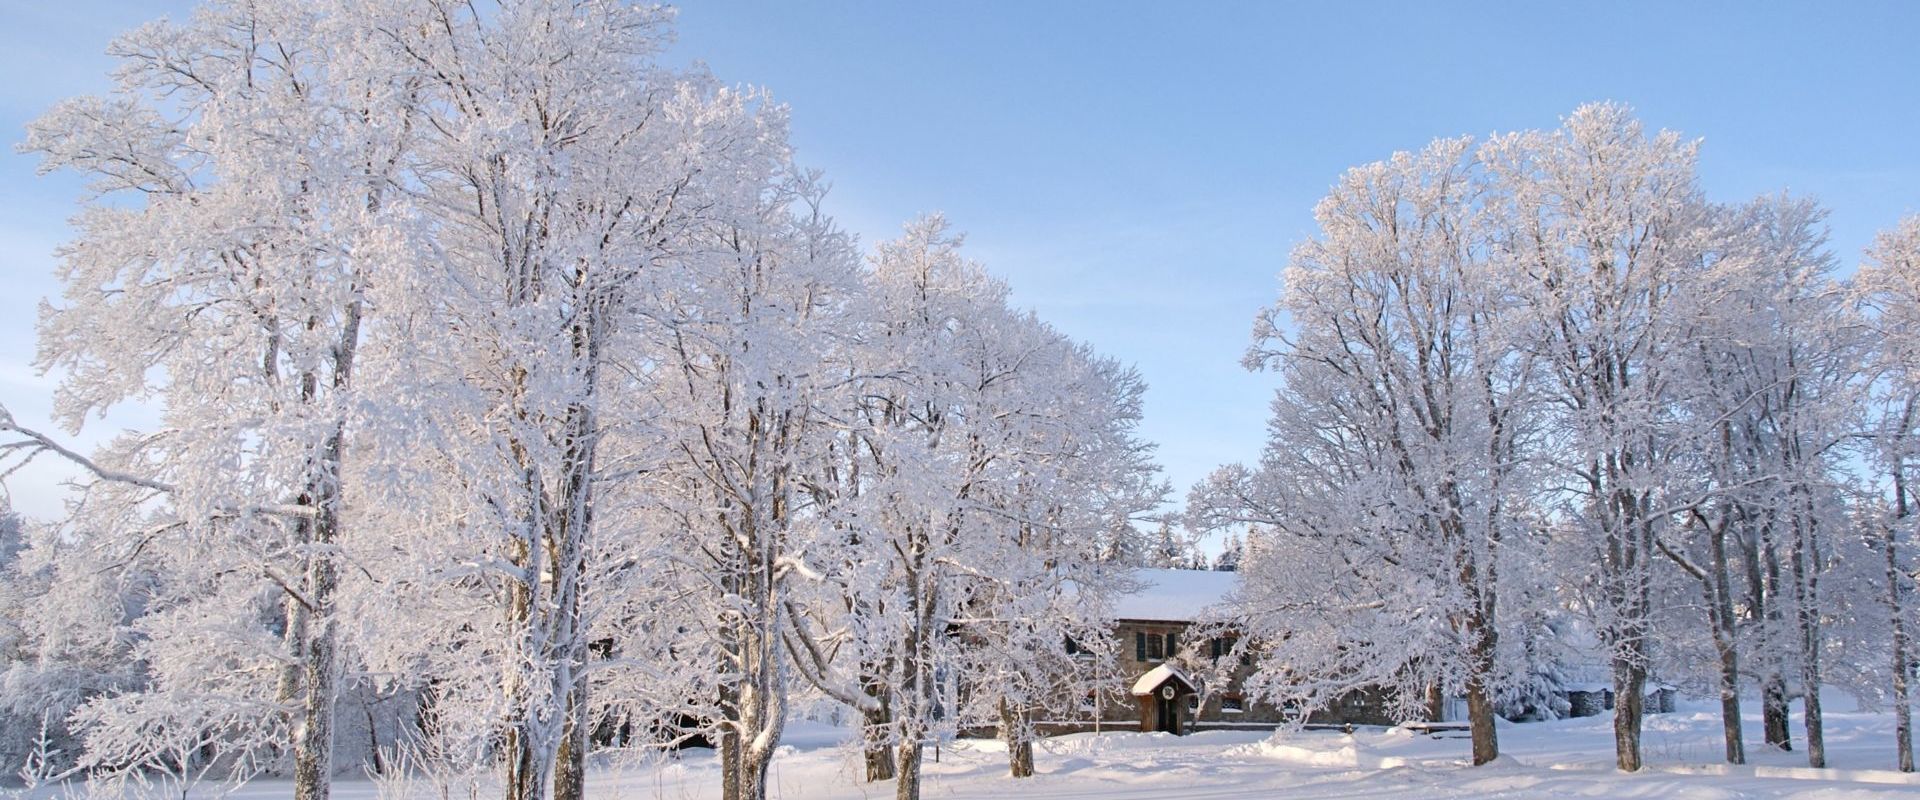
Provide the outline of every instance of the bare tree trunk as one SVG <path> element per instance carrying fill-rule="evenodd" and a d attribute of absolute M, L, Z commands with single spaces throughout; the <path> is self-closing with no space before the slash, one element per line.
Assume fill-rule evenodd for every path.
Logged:
<path fill-rule="evenodd" d="M 1497 643 L 1497 634 L 1493 626 L 1493 597 L 1491 588 L 1478 588 L 1478 583 L 1468 583 L 1469 589 L 1477 594 L 1474 611 L 1464 627 L 1470 638 L 1469 666 L 1465 689 L 1469 726 L 1472 744 L 1472 763 L 1476 766 L 1490 763 L 1498 759 L 1499 749 L 1494 704 L 1488 680 L 1494 672 Z"/>
<path fill-rule="evenodd" d="M 519 699 L 528 690 L 518 673 L 508 672 L 506 696 L 519 703 L 515 716 L 508 724 L 502 749 L 505 764 L 504 797 L 508 800 L 538 800 L 541 781 L 537 768 L 535 721 L 527 715 L 531 712 Z M 516 560 L 528 571 L 525 579 L 510 581 L 509 618 L 517 635 L 528 638 L 536 588 L 533 582 L 539 580 L 540 564 L 527 559 L 537 559 L 542 550 L 538 543 L 521 538 L 514 544 L 524 550 Z M 533 522 L 528 522 L 527 536 L 533 535 Z"/>
<path fill-rule="evenodd" d="M 1607 602 L 1614 617 L 1606 638 L 1611 649 L 1615 699 L 1613 722 L 1617 769 L 1628 772 L 1639 771 L 1644 765 L 1641 741 L 1644 713 L 1644 691 L 1647 676 L 1651 565 L 1656 543 L 1645 494 L 1621 488 L 1621 476 L 1635 471 L 1634 453 L 1607 455 L 1604 481 L 1590 478 L 1597 497 L 1601 488 L 1610 485 L 1609 510 L 1612 516 L 1611 528 L 1606 530 L 1606 548 L 1602 561 L 1605 571 Z"/>
<path fill-rule="evenodd" d="M 295 793 L 298 800 L 327 800 L 327 788 L 318 785 L 314 778 L 301 776 L 299 764 L 302 759 L 300 737 L 309 718 L 308 698 L 302 690 L 306 674 L 311 665 L 309 621 L 311 617 L 308 598 L 288 592 L 283 600 L 285 627 L 282 637 L 290 660 L 282 667 L 276 691 L 276 699 L 285 708 L 298 710 L 298 715 L 293 718 L 295 737 Z M 296 539 L 304 548 L 312 544 L 312 520 L 301 520 L 295 526 Z M 313 556 L 303 556 L 302 576 L 311 576 Z"/>
<path fill-rule="evenodd" d="M 1015 778 L 1028 778 L 1034 775 L 1033 742 L 1027 714 L 1016 711 L 1004 696 L 999 704 L 1001 735 L 1008 748 L 1010 775 Z"/>
<path fill-rule="evenodd" d="M 520 471 L 519 481 L 526 505 L 510 545 L 510 560 L 522 573 L 508 583 L 506 612 L 509 634 L 518 640 L 512 643 L 523 659 L 537 658 L 534 645 L 536 608 L 540 605 L 541 584 L 549 568 L 545 561 L 545 527 L 548 519 L 542 500 L 545 494 L 540 471 L 522 441 L 510 437 L 508 444 Z M 504 796 L 506 800 L 539 800 L 547 776 L 539 774 L 538 724 L 526 699 L 531 692 L 524 669 L 509 669 L 503 673 L 503 694 L 512 705 L 512 716 L 507 723 L 501 755 L 504 761 Z M 523 368 L 514 370 L 515 397 L 522 395 L 527 374 Z"/>
<path fill-rule="evenodd" d="M 537 773 L 537 760 L 528 723 L 522 722 L 517 724 L 508 732 L 505 753 L 507 760 L 507 774 L 504 788 L 506 800 L 539 800 L 540 784 Z"/>
<path fill-rule="evenodd" d="M 1498 758 L 1499 753 L 1494 704 L 1484 676 L 1477 675 L 1469 678 L 1466 690 L 1466 699 L 1472 743 L 1472 759 L 1475 766 L 1491 763 Z"/>
<path fill-rule="evenodd" d="M 722 726 L 718 736 L 718 749 L 721 762 L 722 794 L 723 800 L 741 800 L 742 766 L 741 737 L 737 727 L 730 723 Z"/>
<path fill-rule="evenodd" d="M 1465 687 L 1472 744 L 1472 759 L 1475 766 L 1490 763 L 1498 758 L 1499 750 L 1494 704 L 1488 683 L 1496 668 L 1497 644 L 1495 570 L 1490 563 L 1481 571 L 1469 557 L 1463 570 L 1463 582 L 1472 597 L 1473 605 L 1464 627 L 1470 641 L 1469 668 Z"/>
<path fill-rule="evenodd" d="M 328 800 L 333 767 L 334 726 L 338 673 L 336 602 L 339 578 L 338 565 L 329 551 L 338 544 L 342 487 L 339 479 L 343 452 L 344 424 L 336 424 L 323 446 L 308 496 L 315 514 L 309 526 L 310 540 L 320 552 L 308 558 L 306 582 L 309 621 L 305 626 L 310 634 L 304 651 L 302 683 L 304 687 L 303 717 L 295 732 L 295 800 Z M 360 314 L 357 303 L 351 306 L 335 367 L 334 386 L 342 389 L 349 379 Z"/>
<path fill-rule="evenodd" d="M 1762 687 L 1763 720 L 1764 736 L 1768 745 L 1783 751 L 1792 751 L 1789 721 L 1789 704 L 1784 677 L 1776 673 L 1768 675 Z"/>
<path fill-rule="evenodd" d="M 304 599 L 289 593 L 283 600 L 284 628 L 282 639 L 287 648 L 289 660 L 282 669 L 276 692 L 277 702 L 290 707 L 302 698 L 300 689 L 305 669 L 310 612 Z M 303 521 L 297 525 L 296 539 L 304 545 L 311 543 L 310 522 Z M 302 574 L 306 573 L 309 567 L 303 564 Z"/>
<path fill-rule="evenodd" d="M 1792 751 L 1785 682 L 1772 655 L 1781 649 L 1773 640 L 1772 629 L 1779 616 L 1776 593 L 1768 589 L 1778 584 L 1769 580 L 1763 562 L 1772 563 L 1764 552 L 1768 547 L 1762 530 L 1742 537 L 1743 551 L 1741 556 L 1747 587 L 1743 615 L 1748 623 L 1755 626 L 1756 643 L 1755 652 L 1763 657 L 1760 685 L 1764 743 L 1767 747 L 1782 751 Z"/>
<path fill-rule="evenodd" d="M 553 549 L 552 624 L 547 658 L 552 664 L 551 692 L 562 699 L 557 710 L 563 715 L 559 740 L 554 750 L 552 797 L 556 800 L 583 800 L 590 723 L 586 671 L 588 654 L 581 604 L 587 552 L 594 524 L 592 479 L 597 459 L 596 416 L 591 404 L 597 383 L 600 332 L 589 321 L 587 332 L 576 331 L 576 346 L 588 361 L 586 384 L 588 400 L 574 404 L 568 409 L 564 488 L 549 535 Z"/>
<path fill-rule="evenodd" d="M 296 762 L 294 774 L 295 800 L 325 800 L 329 797 L 333 762 L 334 708 L 338 667 L 337 662 L 336 623 L 333 612 L 334 598 L 337 588 L 337 566 L 329 556 L 312 558 L 309 573 L 309 597 L 318 609 L 304 664 L 303 682 L 305 687 L 304 716 L 295 733 Z M 332 541 L 331 511 L 322 511 L 326 532 L 323 541 Z"/>
<path fill-rule="evenodd" d="M 896 784 L 895 800 L 920 800 L 920 777 L 922 757 L 922 743 L 915 738 L 909 741 L 902 741 L 899 746 L 899 769 Z"/>
<path fill-rule="evenodd" d="M 893 725 L 893 687 L 889 685 L 892 659 L 888 658 L 878 662 L 863 660 L 860 670 L 861 691 L 874 701 L 871 708 L 862 711 L 861 732 L 866 781 L 874 782 L 893 779 L 897 773 L 891 744 Z M 863 603 L 853 606 L 861 613 L 873 613 L 869 606 Z"/>
<path fill-rule="evenodd" d="M 1709 526 L 1712 579 L 1709 595 L 1713 605 L 1712 620 L 1715 644 L 1719 662 L 1719 685 L 1726 761 L 1730 764 L 1744 764 L 1746 759 L 1741 722 L 1738 652 L 1725 532 L 1728 522 L 1724 521 L 1718 527 Z"/>
<path fill-rule="evenodd" d="M 1716 633 L 1716 646 L 1719 657 L 1719 691 L 1726 763 L 1738 765 L 1745 763 L 1744 741 L 1741 725 L 1741 707 L 1739 695 L 1739 679 L 1737 650 L 1731 641 Z"/>
<path fill-rule="evenodd" d="M 769 775 L 772 757 L 772 748 L 750 747 L 743 752 L 739 772 L 740 787 L 739 792 L 739 800 L 766 800 Z"/>
<path fill-rule="evenodd" d="M 889 705 L 883 697 L 878 708 L 863 712 L 862 736 L 866 778 L 870 782 L 894 779 L 896 773 L 893 751 L 888 742 L 887 734 L 892 720 Z"/>
<path fill-rule="evenodd" d="M 1897 527 L 1889 526 L 1885 533 L 1884 546 L 1887 565 L 1891 634 L 1893 703 L 1896 723 L 1896 744 L 1898 751 L 1898 769 L 1903 772 L 1915 772 L 1909 680 L 1910 665 L 1904 617 L 1906 613 L 1902 599 L 1902 582 L 1905 576 L 1899 565 L 1896 541 Z M 1904 513 L 1904 500 L 1901 504 Z"/>
<path fill-rule="evenodd" d="M 1904 585 L 1908 576 L 1901 566 L 1898 551 L 1898 536 L 1910 512 L 1904 466 L 1907 432 L 1910 428 L 1918 399 L 1910 397 L 1905 406 L 1894 447 L 1893 476 L 1895 499 L 1894 521 L 1885 528 L 1883 544 L 1887 568 L 1888 599 L 1891 630 L 1892 669 L 1898 769 L 1903 772 L 1915 772 L 1909 680 L 1910 663 L 1905 622 Z"/>
<path fill-rule="evenodd" d="M 369 751 L 373 773 L 377 776 L 385 776 L 389 774 L 389 766 L 383 753 L 378 730 L 378 726 L 371 703 L 362 704 L 368 727 L 369 743 Z"/>
<path fill-rule="evenodd" d="M 586 800 L 584 786 L 588 746 L 587 689 L 585 681 L 576 681 L 567 701 L 567 714 L 555 769 L 553 800 Z"/>
<path fill-rule="evenodd" d="M 1818 633 L 1807 628 L 1806 653 L 1807 664 L 1803 668 L 1803 699 L 1808 751 L 1809 766 L 1823 769 L 1826 765 L 1824 744 L 1823 716 L 1820 695 L 1821 676 L 1817 653 L 1813 649 L 1818 647 Z"/>
<path fill-rule="evenodd" d="M 1700 582 L 1718 663 L 1718 684 L 1726 762 L 1737 765 L 1745 763 L 1744 744 L 1740 716 L 1738 650 L 1725 535 L 1734 512 L 1726 511 L 1718 524 L 1697 510 L 1692 513 L 1692 524 L 1697 524 L 1707 533 L 1710 559 L 1706 567 L 1700 567 L 1676 551 L 1661 544 L 1661 549 L 1683 570 Z"/>
<path fill-rule="evenodd" d="M 307 557 L 307 621 L 302 627 L 312 634 L 305 642 L 303 719 L 295 732 L 295 800 L 328 800 L 333 767 L 333 742 L 338 673 L 336 606 L 339 579 L 338 566 L 331 552 L 339 543 L 341 509 L 343 505 L 342 467 L 344 459 L 345 421 L 336 420 L 316 459 L 306 496 L 315 514 L 307 528 L 317 553 Z M 337 393 L 350 387 L 363 311 L 360 301 L 349 301 L 333 354 L 332 387 Z M 304 399 L 317 397 L 311 372 L 301 385 Z"/>
<path fill-rule="evenodd" d="M 1818 613 L 1818 541 L 1813 530 L 1814 522 L 1811 517 L 1811 500 L 1805 500 L 1800 511 L 1806 516 L 1795 522 L 1800 534 L 1797 548 L 1791 560 L 1794 577 L 1801 590 L 1796 615 L 1800 636 L 1802 664 L 1802 692 L 1808 751 L 1809 766 L 1820 769 L 1826 766 L 1822 709 L 1820 698 L 1822 679 L 1820 659 L 1821 635 Z"/>
<path fill-rule="evenodd" d="M 1628 772 L 1638 772 L 1643 766 L 1641 743 L 1642 724 L 1644 717 L 1644 694 L 1646 675 L 1643 659 L 1630 656 L 1616 656 L 1613 667 L 1615 697 L 1614 728 L 1618 769 Z M 1635 656 L 1644 644 L 1635 644 Z"/>
<path fill-rule="evenodd" d="M 921 749 L 928 732 L 932 709 L 932 642 L 935 611 L 938 601 L 938 585 L 929 571 L 928 554 L 931 544 L 925 531 L 917 530 L 908 538 L 904 568 L 909 623 L 902 649 L 902 684 L 899 694 L 903 704 L 904 717 L 901 722 L 896 796 L 897 800 L 918 800 L 920 789 Z"/>
<path fill-rule="evenodd" d="M 1424 716 L 1426 721 L 1433 722 L 1445 721 L 1446 697 L 1443 687 L 1437 682 L 1426 685 L 1425 691 L 1425 705 Z"/>
<path fill-rule="evenodd" d="M 767 658 L 775 653 L 773 641 L 759 638 L 748 646 L 755 674 L 746 691 L 741 693 L 742 733 L 737 744 L 739 752 L 737 775 L 738 785 L 738 800 L 766 800 L 772 761 L 784 723 L 783 687 L 777 685 L 778 668 Z"/>

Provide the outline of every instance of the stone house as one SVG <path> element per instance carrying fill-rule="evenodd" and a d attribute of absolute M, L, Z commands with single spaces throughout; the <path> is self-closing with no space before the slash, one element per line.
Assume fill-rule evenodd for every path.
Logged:
<path fill-rule="evenodd" d="M 1132 729 L 1183 734 L 1202 730 L 1275 728 L 1293 719 L 1298 711 L 1270 705 L 1247 696 L 1240 687 L 1253 670 L 1252 659 L 1232 653 L 1238 641 L 1231 633 L 1206 638 L 1190 633 L 1236 585 L 1238 573 L 1200 570 L 1142 569 L 1135 574 L 1143 588 L 1117 599 L 1114 610 L 1119 672 L 1125 682 L 1116 691 L 1095 693 L 1075 711 L 1054 713 L 1042 727 L 1049 733 Z M 1308 725 L 1389 724 L 1396 722 L 1387 716 L 1385 699 L 1376 692 L 1356 692 L 1309 714 Z M 1210 686 L 1205 675 L 1214 676 Z"/>

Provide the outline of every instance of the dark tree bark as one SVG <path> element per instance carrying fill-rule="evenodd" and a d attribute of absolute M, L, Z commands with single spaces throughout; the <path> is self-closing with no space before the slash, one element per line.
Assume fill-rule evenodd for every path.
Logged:
<path fill-rule="evenodd" d="M 741 737 L 738 729 L 731 721 L 738 718 L 736 692 L 732 687 L 723 685 L 720 690 L 720 711 L 728 721 L 720 727 L 717 744 L 720 757 L 723 789 L 722 800 L 742 800 L 741 793 L 742 758 Z"/>
<path fill-rule="evenodd" d="M 1823 717 L 1820 690 L 1823 682 L 1821 662 L 1822 634 L 1818 605 L 1819 601 L 1818 584 L 1821 567 L 1816 523 L 1812 515 L 1812 500 L 1805 487 L 1800 486 L 1795 493 L 1800 501 L 1795 525 L 1799 540 L 1791 559 L 1791 568 L 1800 591 L 1795 616 L 1800 635 L 1802 694 L 1809 766 L 1820 769 L 1826 766 Z"/>
<path fill-rule="evenodd" d="M 1789 715 L 1789 700 L 1784 677 L 1773 673 L 1763 686 L 1763 722 L 1764 734 L 1767 744 L 1782 751 L 1792 751 Z"/>
<path fill-rule="evenodd" d="M 1727 763 L 1737 765 L 1746 763 L 1741 720 L 1741 707 L 1739 693 L 1740 676 L 1735 621 L 1726 542 L 1726 521 L 1718 526 L 1710 526 L 1709 539 L 1712 581 L 1708 591 L 1715 645 L 1719 663 L 1719 686 L 1725 755 Z"/>
<path fill-rule="evenodd" d="M 889 707 L 883 700 L 881 707 L 863 713 L 862 734 L 866 781 L 875 782 L 893 779 L 896 775 L 893 752 L 888 742 L 887 732 L 892 721 Z"/>
<path fill-rule="evenodd" d="M 1469 724 L 1472 740 L 1472 759 L 1475 766 L 1485 765 L 1498 759 L 1499 751 L 1494 706 L 1491 694 L 1483 678 L 1477 676 L 1469 679 L 1466 692 L 1466 700 L 1469 716 Z"/>
<path fill-rule="evenodd" d="M 1908 653 L 1907 636 L 1904 619 L 1906 612 L 1902 598 L 1902 584 L 1906 577 L 1900 568 L 1896 543 L 1896 528 L 1891 525 L 1885 533 L 1884 545 L 1887 567 L 1891 631 L 1891 656 L 1893 702 L 1896 724 L 1897 765 L 1900 772 L 1915 772 L 1910 701 L 1909 673 L 1911 669 Z"/>
<path fill-rule="evenodd" d="M 1026 778 L 1034 775 L 1033 740 L 1027 715 L 1016 709 L 1003 697 L 999 704 L 1001 735 L 1008 748 L 1010 775 L 1015 778 Z"/>
<path fill-rule="evenodd" d="M 1901 566 L 1898 550 L 1899 534 L 1909 516 L 1908 491 L 1904 468 L 1906 441 L 1920 397 L 1910 397 L 1905 405 L 1895 442 L 1892 469 L 1895 501 L 1894 518 L 1883 532 L 1883 547 L 1886 563 L 1889 612 L 1891 631 L 1891 661 L 1896 727 L 1897 765 L 1901 772 L 1915 772 L 1912 736 L 1909 677 L 1912 666 L 1907 644 L 1905 586 L 1910 577 Z"/>
<path fill-rule="evenodd" d="M 1691 512 L 1690 526 L 1696 526 L 1707 534 L 1709 559 L 1705 566 L 1697 565 L 1685 555 L 1663 543 L 1658 546 L 1669 559 L 1700 583 L 1718 663 L 1718 684 L 1726 761 L 1731 764 L 1745 764 L 1745 752 L 1740 717 L 1738 652 L 1725 534 L 1732 512 L 1726 512 L 1717 524 L 1697 509 Z"/>
<path fill-rule="evenodd" d="M 584 679 L 576 682 L 567 704 L 567 717 L 555 768 L 553 800 L 585 800 L 586 755 L 589 749 L 588 732 L 589 724 L 587 702 L 587 688 Z"/>
<path fill-rule="evenodd" d="M 302 720 L 295 733 L 295 800 L 328 800 L 331 782 L 337 673 L 337 644 L 334 604 L 338 581 L 337 566 L 331 557 L 322 556 L 311 559 L 308 578 L 309 596 L 317 610 L 303 665 L 304 700 Z M 314 526 L 316 543 L 333 543 L 336 531 L 333 504 L 324 504 Z"/>
<path fill-rule="evenodd" d="M 1490 563 L 1484 566 L 1484 578 L 1469 559 L 1463 569 L 1464 575 L 1463 583 L 1472 598 L 1473 607 L 1464 627 L 1470 643 L 1468 674 L 1465 687 L 1472 747 L 1472 762 L 1476 767 L 1493 762 L 1499 755 L 1496 714 L 1489 681 L 1495 673 L 1498 639 L 1496 620 L 1495 567 Z"/>
<path fill-rule="evenodd" d="M 306 582 L 308 621 L 303 627 L 308 634 L 302 658 L 303 717 L 295 732 L 294 800 L 326 800 L 330 797 L 338 675 L 336 603 L 339 582 L 338 565 L 331 552 L 339 543 L 344 490 L 341 479 L 346 431 L 344 420 L 335 422 L 313 466 L 305 499 L 315 514 L 305 525 L 307 535 L 302 539 L 316 546 L 318 554 L 308 558 Z M 334 349 L 332 384 L 336 393 L 350 387 L 362 316 L 362 305 L 356 300 L 348 304 L 341 333 Z M 311 372 L 303 383 L 305 400 L 315 397 Z"/>
<path fill-rule="evenodd" d="M 1644 718 L 1644 696 L 1646 673 L 1643 660 L 1630 657 L 1624 658 L 1616 657 L 1614 665 L 1614 679 L 1615 701 L 1614 728 L 1618 769 L 1628 772 L 1638 772 L 1643 766 L 1641 744 L 1642 722 Z"/>

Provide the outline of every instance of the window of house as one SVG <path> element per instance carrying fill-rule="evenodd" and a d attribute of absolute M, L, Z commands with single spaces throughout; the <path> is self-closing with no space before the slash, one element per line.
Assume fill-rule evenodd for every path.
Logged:
<path fill-rule="evenodd" d="M 1165 635 L 1165 646 L 1166 655 L 1169 659 L 1175 657 L 1177 650 L 1177 632 L 1170 632 Z"/>
<path fill-rule="evenodd" d="M 1076 655 L 1081 653 L 1082 649 L 1072 637 L 1069 636 L 1065 638 L 1065 652 L 1070 655 Z"/>
<path fill-rule="evenodd" d="M 1242 713 L 1244 710 L 1244 702 L 1243 698 L 1237 695 L 1225 695 L 1221 697 L 1220 708 L 1222 713 Z"/>
<path fill-rule="evenodd" d="M 1158 660 L 1164 658 L 1163 645 L 1163 640 L 1161 636 L 1157 634 L 1145 635 L 1146 643 L 1146 658 L 1140 660 Z"/>
<path fill-rule="evenodd" d="M 1136 632 L 1135 637 L 1135 661 L 1144 662 L 1148 660 L 1147 635 L 1143 632 Z"/>

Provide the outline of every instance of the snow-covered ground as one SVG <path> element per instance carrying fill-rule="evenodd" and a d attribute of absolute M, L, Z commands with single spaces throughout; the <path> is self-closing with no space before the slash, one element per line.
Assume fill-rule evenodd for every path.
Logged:
<path fill-rule="evenodd" d="M 1893 762 L 1890 713 L 1828 712 L 1829 770 L 1805 769 L 1804 753 L 1754 753 L 1753 766 L 1720 766 L 1718 716 L 1704 704 L 1649 718 L 1645 740 L 1649 770 L 1626 776 L 1612 769 L 1609 717 L 1502 726 L 1503 761 L 1483 768 L 1465 767 L 1465 739 L 1436 739 L 1399 730 L 1295 733 L 1205 732 L 1185 737 L 1131 732 L 1065 736 L 1043 742 L 1036 759 L 1040 775 L 1020 782 L 1005 777 L 1005 750 L 993 741 L 950 742 L 927 768 L 924 796 L 936 798 L 1179 798 L 1536 797 L 1719 798 L 1780 797 L 1829 798 L 1920 797 L 1920 778 L 1884 769 Z M 857 780 L 857 753 L 846 744 L 846 732 L 819 724 L 795 723 L 775 764 L 771 794 L 793 800 L 848 800 L 891 797 L 892 784 L 863 784 Z M 595 800 L 717 799 L 718 766 L 709 751 L 692 750 L 675 758 L 601 762 L 589 784 Z M 374 800 L 381 797 L 439 797 L 437 789 L 419 785 L 411 796 L 364 781 L 342 781 L 334 793 L 340 800 Z M 233 796 L 251 800 L 287 796 L 284 782 L 256 782 Z M 1748 742 L 1760 740 L 1758 717 L 1748 720 Z M 478 797 L 497 796 L 483 787 Z"/>

